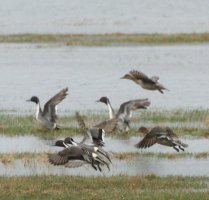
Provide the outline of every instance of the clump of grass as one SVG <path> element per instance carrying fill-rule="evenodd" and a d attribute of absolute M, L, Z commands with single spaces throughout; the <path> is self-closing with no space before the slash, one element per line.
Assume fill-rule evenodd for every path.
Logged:
<path fill-rule="evenodd" d="M 113 157 L 117 159 L 124 160 L 133 159 L 131 158 L 148 157 L 152 157 L 160 159 L 179 159 L 188 157 L 190 158 L 201 159 L 205 159 L 209 157 L 209 153 L 208 152 L 194 153 L 183 152 L 181 153 L 163 153 L 145 152 L 132 152 L 130 153 L 113 153 Z"/>
<path fill-rule="evenodd" d="M 44 43 L 51 44 L 55 43 L 63 45 L 78 46 L 110 46 L 123 45 L 152 44 L 167 44 L 186 43 L 209 42 L 209 33 L 202 33 L 180 34 L 124 34 L 114 33 L 112 34 L 22 34 L 0 35 L 0 43 Z"/>
<path fill-rule="evenodd" d="M 158 111 L 160 110 L 154 111 L 148 111 L 150 110 L 145 111 L 141 111 L 140 118 L 136 118 L 136 123 L 139 119 L 142 122 L 146 122 L 148 121 L 157 123 L 168 122 L 172 123 L 176 122 L 180 123 L 181 122 L 185 123 L 196 122 L 205 122 L 205 121 L 209 116 L 209 111 L 207 110 L 200 109 L 188 110 L 178 109 L 176 110 L 164 110 Z"/>

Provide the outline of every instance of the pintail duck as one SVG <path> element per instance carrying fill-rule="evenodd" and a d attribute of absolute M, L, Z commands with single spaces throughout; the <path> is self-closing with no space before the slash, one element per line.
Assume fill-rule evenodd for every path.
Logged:
<path fill-rule="evenodd" d="M 101 97 L 100 99 L 95 102 L 101 102 L 107 105 L 109 112 L 109 117 L 110 119 L 114 119 L 114 118 L 118 120 L 117 127 L 118 130 L 124 131 L 128 131 L 130 128 L 130 119 L 132 116 L 132 112 L 138 109 L 145 109 L 151 104 L 149 100 L 147 98 L 145 99 L 140 99 L 132 100 L 125 102 L 121 104 L 119 109 L 117 113 L 115 114 L 114 110 L 110 102 L 110 100 L 106 97 Z"/>
<path fill-rule="evenodd" d="M 141 72 L 139 71 L 134 70 L 130 71 L 127 75 L 126 73 L 121 79 L 128 79 L 133 81 L 137 84 L 138 84 L 143 88 L 149 90 L 157 90 L 162 93 L 163 93 L 163 90 L 168 90 L 168 89 L 164 87 L 160 82 L 159 84 L 159 77 L 157 76 L 152 76 L 150 79 L 148 76 Z"/>
<path fill-rule="evenodd" d="M 113 132 L 116 128 L 117 124 L 117 119 L 113 118 L 113 119 L 103 121 L 97 124 L 90 128 L 89 128 L 86 126 L 84 121 L 82 117 L 79 113 L 80 112 L 76 112 L 76 119 L 78 123 L 81 130 L 85 133 L 85 132 L 89 134 L 88 135 L 90 134 L 93 139 L 97 138 L 99 136 L 101 137 L 99 138 L 101 141 L 103 137 L 104 139 L 105 133 L 109 133 Z"/>
<path fill-rule="evenodd" d="M 30 101 L 36 103 L 37 107 L 36 113 L 36 117 L 37 121 L 39 121 L 45 128 L 50 129 L 59 129 L 60 127 L 60 126 L 56 124 L 57 114 L 57 105 L 65 98 L 67 94 L 68 88 L 66 88 L 62 90 L 49 100 L 44 106 L 43 112 L 40 106 L 40 102 L 38 97 L 34 96 L 32 97 L 28 100 L 26 101 Z"/>
<path fill-rule="evenodd" d="M 60 140 L 56 141 L 55 146 L 59 146 L 67 148 L 73 146 L 80 146 L 86 148 L 93 147 L 95 152 L 96 152 L 102 155 L 107 159 L 108 159 L 108 160 L 111 164 L 112 162 L 110 158 L 110 154 L 104 150 L 103 150 L 102 146 L 98 146 L 93 144 L 94 145 L 89 145 L 85 144 L 85 140 L 82 140 L 82 141 L 78 143 L 79 142 L 74 141 L 74 139 L 70 137 L 66 137 L 64 140 Z"/>
<path fill-rule="evenodd" d="M 80 112 L 76 112 L 76 119 L 79 125 L 79 127 L 84 134 L 83 140 L 80 142 L 82 143 L 86 142 L 86 140 L 90 139 L 95 145 L 100 146 L 104 146 L 104 141 L 105 133 L 104 129 L 95 127 L 88 128 L 85 123 L 83 119 L 79 113 Z"/>
<path fill-rule="evenodd" d="M 68 167 L 78 167 L 88 163 L 89 164 L 96 170 L 99 169 L 99 171 L 102 171 L 100 165 L 106 165 L 109 170 L 110 170 L 110 166 L 109 168 L 110 163 L 112 163 L 108 153 L 101 148 L 94 146 L 87 145 L 83 143 L 78 143 L 73 140 L 73 138 L 68 137 L 63 140 L 59 140 L 54 144 L 57 146 L 65 147 L 65 149 L 61 151 L 56 154 L 48 154 L 48 156 L 49 162 L 55 165 L 65 165 Z"/>
<path fill-rule="evenodd" d="M 180 149 L 181 150 L 184 151 L 184 148 L 188 147 L 188 145 L 184 143 L 179 140 L 177 135 L 168 127 L 164 128 L 158 126 L 156 127 L 155 127 L 149 131 L 147 128 L 143 127 L 140 128 L 139 131 L 144 133 L 146 134 L 144 138 L 138 143 L 135 146 L 138 148 L 148 148 L 156 143 L 166 146 L 173 147 L 178 153 Z"/>

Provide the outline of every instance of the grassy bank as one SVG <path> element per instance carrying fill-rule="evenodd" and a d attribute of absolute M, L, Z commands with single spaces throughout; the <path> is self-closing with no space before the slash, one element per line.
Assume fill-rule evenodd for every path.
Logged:
<path fill-rule="evenodd" d="M 0 178 L 0 199 L 72 199 L 104 199 L 144 199 L 182 199 L 180 200 L 189 199 L 209 199 L 209 193 L 208 188 L 209 179 L 201 177 L 164 177 L 162 178 L 151 175 L 150 176 L 140 177 L 129 177 L 125 176 L 111 177 L 90 177 L 92 178 L 64 176 L 63 177 L 51 176 L 18 177 L 11 177 L 13 178 L 3 177 Z"/>
<path fill-rule="evenodd" d="M 87 34 L 28 34 L 6 35 L 0 35 L 0 43 L 46 43 L 50 44 L 51 43 L 56 43 L 64 45 L 79 46 L 107 46 L 128 45 L 133 45 L 146 44 L 150 45 L 154 44 L 155 45 L 164 44 L 187 43 L 196 43 L 209 42 L 209 33 L 204 33 L 182 34 L 119 34 L 92 34 L 91 35 Z"/>
<path fill-rule="evenodd" d="M 160 111 L 143 111 L 136 113 L 131 121 L 132 128 L 128 133 L 124 133 L 116 132 L 111 134 L 114 136 L 118 136 L 125 137 L 135 135 L 142 135 L 137 131 L 140 126 L 145 126 L 149 128 L 159 125 L 162 126 L 169 126 L 173 128 L 179 135 L 188 135 L 200 137 L 209 137 L 209 131 L 208 129 L 209 125 L 209 114 L 208 110 L 180 110 Z M 12 115 L 8 114 L 4 111 L 0 112 L 0 133 L 7 135 L 35 135 L 45 137 L 57 137 L 57 135 L 62 136 L 82 134 L 79 129 L 77 122 L 74 115 L 66 115 L 59 118 L 58 123 L 64 128 L 58 131 L 50 131 L 43 129 L 40 125 L 35 119 L 35 117 L 30 115 L 26 116 L 23 115 L 19 116 L 18 114 Z M 88 126 L 92 126 L 108 118 L 107 112 L 101 112 L 102 114 L 95 113 L 93 112 L 88 112 L 84 119 L 87 125 Z"/>

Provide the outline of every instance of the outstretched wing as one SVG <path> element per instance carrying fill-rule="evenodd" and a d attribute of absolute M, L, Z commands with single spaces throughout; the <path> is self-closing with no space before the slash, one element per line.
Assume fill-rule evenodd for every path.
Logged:
<path fill-rule="evenodd" d="M 140 142 L 135 145 L 138 148 L 147 148 L 155 144 L 156 143 L 157 143 L 159 137 L 166 137 L 166 133 L 164 129 L 158 126 L 154 127 Z"/>
<path fill-rule="evenodd" d="M 137 148 L 147 148 L 153 145 L 157 142 L 157 136 L 149 133 L 149 134 L 146 135 L 140 142 L 135 145 Z"/>
<path fill-rule="evenodd" d="M 75 168 L 80 167 L 88 163 L 86 161 L 78 160 L 71 160 L 73 161 L 68 161 L 68 163 L 64 166 L 70 168 Z"/>
<path fill-rule="evenodd" d="M 80 129 L 84 132 L 86 132 L 88 128 L 87 128 L 83 119 L 79 113 L 80 112 L 76 112 L 75 116 L 78 123 Z"/>
<path fill-rule="evenodd" d="M 83 133 L 84 135 L 82 141 L 80 142 L 81 144 L 84 143 L 89 139 L 93 142 L 94 142 L 93 138 L 90 131 L 89 130 L 86 126 L 84 121 L 80 114 L 78 113 L 80 112 L 76 112 L 75 116 L 78 123 L 80 129 Z"/>
<path fill-rule="evenodd" d="M 144 82 L 152 83 L 156 83 L 146 75 L 143 73 L 139 71 L 133 70 L 129 72 L 130 75 L 136 79 L 141 80 Z"/>
<path fill-rule="evenodd" d="M 76 146 L 71 146 L 73 147 L 65 148 L 65 149 L 61 151 L 56 154 L 48 154 L 48 159 L 51 164 L 58 165 L 62 165 L 66 164 L 69 160 L 82 160 L 82 150 L 81 148 Z"/>
<path fill-rule="evenodd" d="M 118 120 L 117 118 L 113 118 L 113 119 L 103 121 L 98 124 L 97 124 L 93 126 L 99 128 L 104 129 L 105 132 L 109 133 L 113 132 L 116 128 L 117 126 Z"/>
<path fill-rule="evenodd" d="M 119 109 L 117 114 L 117 118 L 124 119 L 126 119 L 127 120 L 131 118 L 132 114 L 132 112 L 138 109 L 145 109 L 151 104 L 149 100 L 147 98 L 145 99 L 141 99 L 133 100 L 126 102 L 122 104 L 121 105 Z"/>
<path fill-rule="evenodd" d="M 64 88 L 66 89 L 63 89 L 53 97 L 46 103 L 44 107 L 43 114 L 50 122 L 55 122 L 57 117 L 57 105 L 65 98 L 68 93 L 67 94 L 68 88 Z"/>

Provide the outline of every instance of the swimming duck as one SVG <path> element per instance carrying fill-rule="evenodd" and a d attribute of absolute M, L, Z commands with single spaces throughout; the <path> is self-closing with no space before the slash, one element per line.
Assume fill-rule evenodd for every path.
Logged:
<path fill-rule="evenodd" d="M 130 119 L 132 116 L 132 112 L 138 109 L 145 109 L 151 104 L 149 100 L 147 98 L 145 99 L 140 99 L 132 100 L 125 102 L 121 104 L 119 109 L 117 113 L 115 114 L 114 110 L 111 104 L 109 99 L 106 97 L 101 97 L 100 99 L 95 102 L 101 102 L 107 105 L 109 112 L 109 118 L 112 119 L 117 119 L 117 129 L 123 131 L 128 131 L 130 128 Z"/>
<path fill-rule="evenodd" d="M 147 128 L 143 127 L 140 128 L 139 131 L 144 133 L 145 134 L 146 134 L 144 138 L 138 143 L 135 146 L 138 148 L 148 148 L 156 143 L 166 146 L 173 147 L 178 153 L 180 150 L 184 151 L 184 148 L 188 147 L 188 145 L 180 141 L 177 135 L 168 127 L 164 128 L 157 126 L 155 127 L 149 131 Z"/>
<path fill-rule="evenodd" d="M 60 129 L 60 126 L 56 124 L 57 114 L 57 105 L 68 95 L 67 90 L 68 92 L 68 88 L 64 88 L 66 89 L 63 89 L 49 100 L 44 106 L 43 112 L 40 105 L 40 103 L 39 99 L 37 96 L 33 96 L 28 100 L 25 101 L 33 102 L 37 105 L 36 114 L 36 120 L 42 124 L 42 126 L 46 128 L 47 129 Z"/>
<path fill-rule="evenodd" d="M 128 79 L 133 81 L 137 84 L 138 84 L 143 88 L 149 90 L 157 90 L 162 93 L 163 93 L 163 90 L 168 90 L 168 89 L 164 87 L 160 82 L 159 84 L 159 77 L 157 76 L 152 76 L 150 79 L 148 76 L 141 72 L 139 71 L 134 70 L 130 71 L 127 75 L 126 73 L 121 79 Z"/>

